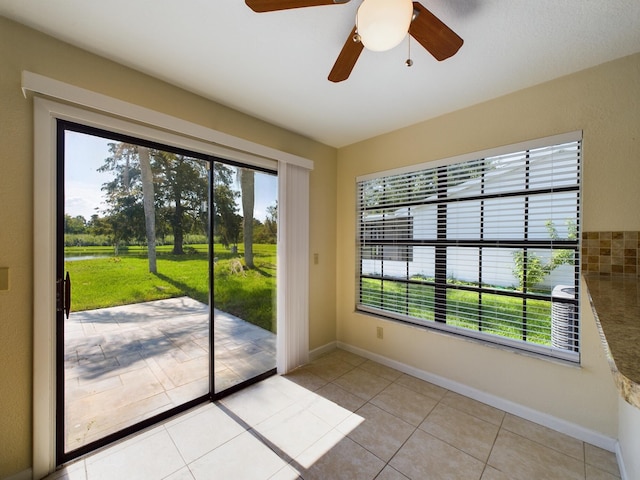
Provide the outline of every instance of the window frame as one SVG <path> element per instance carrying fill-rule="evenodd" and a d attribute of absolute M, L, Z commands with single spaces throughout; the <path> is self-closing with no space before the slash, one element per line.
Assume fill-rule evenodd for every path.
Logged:
<path fill-rule="evenodd" d="M 582 160 L 582 131 L 577 131 L 435 161 L 356 177 L 356 295 L 355 308 L 357 312 L 376 316 L 472 339 L 502 347 L 575 363 L 580 363 L 580 231 Z M 363 269 L 363 262 L 371 259 L 362 253 L 375 247 L 364 234 L 367 221 L 363 220 L 368 209 L 374 210 L 364 192 L 376 182 L 383 186 L 402 175 L 423 174 L 441 179 L 451 166 L 481 162 L 487 158 L 520 153 L 527 155 L 529 151 L 573 143 L 578 147 L 575 154 L 576 179 L 574 184 L 531 189 L 537 195 L 575 195 L 575 238 L 543 240 L 527 238 L 529 173 L 527 160 L 525 189 L 491 195 L 483 194 L 477 197 L 483 199 L 525 197 L 524 209 L 518 218 L 524 218 L 524 239 L 512 238 L 502 245 L 524 252 L 525 259 L 528 251 L 538 249 L 548 251 L 550 256 L 552 250 L 571 250 L 574 256 L 572 265 L 574 294 L 571 298 L 554 296 L 528 291 L 526 284 L 521 291 L 486 288 L 481 281 L 476 285 L 455 285 L 447 281 L 447 259 L 451 257 L 452 248 L 478 248 L 479 253 L 484 248 L 497 248 L 501 246 L 501 239 L 487 240 L 480 233 L 478 238 L 456 238 L 447 232 L 447 205 L 460 200 L 447 196 L 447 182 L 443 188 L 438 180 L 436 190 L 425 190 L 419 204 L 435 206 L 437 210 L 437 236 L 428 240 L 407 239 L 394 247 L 412 249 L 411 260 L 406 261 L 406 278 L 393 277 L 385 273 L 384 254 L 377 257 L 381 267 L 372 273 Z M 522 340 L 483 331 L 481 326 L 477 331 L 447 323 L 447 293 L 455 290 L 475 292 L 479 294 L 477 307 L 478 325 L 483 323 L 482 294 L 522 298 L 522 317 L 519 317 L 523 333 Z M 527 304 L 536 301 L 546 301 L 550 306 L 548 331 L 549 345 L 528 341 Z M 551 345 L 552 325 L 551 312 L 555 304 L 571 308 L 575 337 L 571 339 L 572 343 L 561 348 Z M 433 277 L 415 282 L 409 273 L 415 247 L 428 247 L 433 249 Z M 433 318 L 419 318 L 410 314 L 409 288 L 433 288 L 433 303 L 427 306 L 433 309 Z M 383 287 L 384 282 L 406 286 L 406 293 L 391 293 L 392 300 L 385 300 L 388 294 Z M 374 304 L 378 299 L 375 294 L 365 298 L 373 290 L 363 287 L 363 281 L 379 282 L 379 306 Z M 383 194 L 377 208 L 383 211 L 382 216 L 390 212 L 379 207 L 387 201 Z M 386 240 L 382 234 L 381 244 L 393 244 L 393 240 Z M 478 264 L 481 272 L 483 261 L 481 252 Z M 400 209 L 408 209 L 407 204 L 398 203 Z M 480 176 L 483 183 L 487 171 Z M 472 196 L 463 200 L 473 200 Z M 405 216 L 413 214 L 405 211 Z"/>

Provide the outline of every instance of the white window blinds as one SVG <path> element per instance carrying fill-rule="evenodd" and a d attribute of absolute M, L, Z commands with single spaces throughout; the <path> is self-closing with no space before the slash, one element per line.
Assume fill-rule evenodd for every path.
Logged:
<path fill-rule="evenodd" d="M 573 361 L 579 361 L 579 330 L 578 325 L 580 174 L 581 139 L 549 138 L 544 146 L 538 141 L 528 148 L 522 145 L 516 150 L 462 160 L 446 161 L 359 179 L 357 184 L 358 198 L 357 237 L 359 270 L 357 310 Z"/>

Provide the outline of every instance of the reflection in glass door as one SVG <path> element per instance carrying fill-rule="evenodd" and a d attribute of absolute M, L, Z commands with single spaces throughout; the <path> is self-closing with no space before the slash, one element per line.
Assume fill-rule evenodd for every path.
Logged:
<path fill-rule="evenodd" d="M 216 161 L 214 165 L 213 185 L 214 211 L 214 323 L 214 389 L 215 393 L 238 387 L 248 380 L 262 375 L 276 373 L 276 258 L 277 230 L 277 177 L 273 172 L 259 171 L 246 167 L 235 166 Z"/>
<path fill-rule="evenodd" d="M 59 120 L 58 128 L 57 341 L 57 463 L 63 463 L 204 401 L 218 398 L 275 372 L 275 310 L 277 215 L 277 178 L 275 173 L 227 163 L 220 159 Z"/>

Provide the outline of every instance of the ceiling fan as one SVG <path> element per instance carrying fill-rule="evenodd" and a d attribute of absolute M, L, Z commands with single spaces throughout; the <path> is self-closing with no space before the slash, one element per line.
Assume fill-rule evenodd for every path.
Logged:
<path fill-rule="evenodd" d="M 351 31 L 328 77 L 331 82 L 340 82 L 348 79 L 364 47 L 374 51 L 387 50 L 396 46 L 405 38 L 407 32 L 440 62 L 454 55 L 463 44 L 463 40 L 452 30 L 427 9 L 418 2 L 409 0 L 363 0 L 356 16 L 356 25 Z M 259 13 L 323 5 L 344 4 L 351 0 L 244 0 L 252 10 Z M 411 60 L 407 60 L 407 65 L 411 65 Z"/>

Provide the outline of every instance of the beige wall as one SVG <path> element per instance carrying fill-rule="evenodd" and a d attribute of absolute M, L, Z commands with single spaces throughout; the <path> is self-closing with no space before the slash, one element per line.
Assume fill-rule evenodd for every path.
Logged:
<path fill-rule="evenodd" d="M 490 101 L 340 149 L 338 153 L 338 231 L 337 298 L 338 340 L 539 411 L 613 438 L 617 438 L 617 399 L 589 306 L 583 299 L 582 368 L 567 366 L 392 322 L 354 312 L 355 286 L 355 177 L 360 175 L 577 130 L 584 131 L 583 194 L 583 229 L 587 231 L 610 230 L 637 230 L 640 226 L 638 187 L 640 181 L 640 55 L 635 55 Z M 384 341 L 376 338 L 377 325 L 384 326 Z"/>
<path fill-rule="evenodd" d="M 227 108 L 86 52 L 72 47 L 0 17 L 0 155 L 0 267 L 9 267 L 10 291 L 0 291 L 0 422 L 0 479 L 31 467 L 32 348 L 33 324 L 32 310 L 33 160 L 32 101 L 23 98 L 20 88 L 21 70 L 27 70 L 194 122 L 224 132 L 313 160 L 316 166 L 311 175 L 311 253 L 319 253 L 319 264 L 310 266 L 310 346 L 314 348 L 335 340 L 335 220 L 332 213 L 336 210 L 335 178 L 336 174 L 336 150 Z"/>
<path fill-rule="evenodd" d="M 0 478 L 31 467 L 32 269 L 33 168 L 32 153 L 32 104 L 20 93 L 20 71 L 29 70 L 314 160 L 316 166 L 311 176 L 311 254 L 319 253 L 319 264 L 310 266 L 310 349 L 338 340 L 405 363 L 614 437 L 617 433 L 617 401 L 588 305 L 583 305 L 583 365 L 581 369 L 535 359 L 354 313 L 354 188 L 356 175 L 427 161 L 574 130 L 584 129 L 583 230 L 640 230 L 640 210 L 636 206 L 640 171 L 637 136 L 640 129 L 640 55 L 630 57 L 341 149 L 336 157 L 335 150 L 186 92 L 129 69 L 54 40 L 0 17 L 0 232 L 0 267 L 10 267 L 10 290 L 0 292 Z M 374 338 L 377 324 L 385 327 L 385 338 L 381 341 Z"/>

